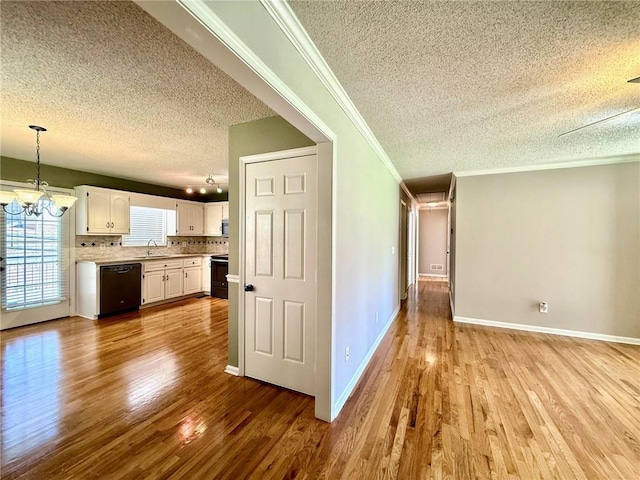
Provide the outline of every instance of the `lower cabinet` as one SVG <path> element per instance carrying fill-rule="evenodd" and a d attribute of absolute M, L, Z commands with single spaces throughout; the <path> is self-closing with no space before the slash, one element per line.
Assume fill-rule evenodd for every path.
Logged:
<path fill-rule="evenodd" d="M 184 294 L 186 295 L 195 293 L 203 291 L 202 286 L 202 270 L 200 266 L 184 268 Z"/>
<path fill-rule="evenodd" d="M 172 270 L 165 270 L 165 299 L 175 298 L 181 296 L 187 292 L 183 292 L 183 284 L 182 269 L 176 269 Z"/>
<path fill-rule="evenodd" d="M 189 257 L 184 259 L 169 259 L 148 261 L 144 262 L 143 287 L 143 293 L 142 304 L 145 305 L 165 300 L 192 294 L 202 292 L 202 276 L 201 265 L 202 261 L 201 257 L 197 257 L 193 258 Z"/>
<path fill-rule="evenodd" d="M 143 279 L 143 296 L 142 303 L 145 304 L 157 302 L 165 299 L 165 271 L 155 271 L 153 272 L 145 272 Z"/>

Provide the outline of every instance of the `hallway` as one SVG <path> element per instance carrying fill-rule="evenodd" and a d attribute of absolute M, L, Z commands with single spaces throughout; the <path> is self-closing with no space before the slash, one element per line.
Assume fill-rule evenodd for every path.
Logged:
<path fill-rule="evenodd" d="M 168 479 L 317 478 L 371 479 L 376 478 L 534 478 L 633 479 L 640 458 L 639 347 L 471 326 L 454 327 L 451 321 L 446 283 L 422 281 L 410 289 L 409 298 L 338 419 L 330 425 L 313 418 L 313 398 L 248 379 L 223 374 L 226 361 L 226 301 L 208 298 L 192 299 L 161 309 L 152 308 L 94 323 L 77 317 L 2 332 L 2 478 L 75 479 L 164 478 Z"/>

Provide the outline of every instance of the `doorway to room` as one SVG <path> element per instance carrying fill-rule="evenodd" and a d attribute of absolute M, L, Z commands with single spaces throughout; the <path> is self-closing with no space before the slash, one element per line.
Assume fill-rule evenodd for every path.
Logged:
<path fill-rule="evenodd" d="M 419 214 L 418 249 L 418 269 L 419 277 L 423 279 L 448 280 L 448 229 L 448 206 L 442 207 L 420 209 Z"/>

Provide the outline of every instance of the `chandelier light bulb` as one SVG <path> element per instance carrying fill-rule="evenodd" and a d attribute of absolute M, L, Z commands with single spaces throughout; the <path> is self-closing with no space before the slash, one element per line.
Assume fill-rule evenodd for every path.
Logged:
<path fill-rule="evenodd" d="M 0 195 L 0 205 L 5 213 L 12 215 L 22 215 L 39 217 L 46 211 L 51 217 L 60 217 L 73 205 L 77 198 L 71 195 L 51 195 L 46 191 L 49 186 L 48 182 L 42 180 L 40 176 L 40 133 L 48 130 L 43 127 L 35 125 L 29 125 L 29 128 L 36 131 L 36 176 L 35 180 L 28 179 L 28 183 L 33 184 L 33 189 L 26 189 L 18 188 L 13 190 L 13 192 L 2 192 Z M 7 208 L 14 201 L 18 203 L 19 209 Z"/>

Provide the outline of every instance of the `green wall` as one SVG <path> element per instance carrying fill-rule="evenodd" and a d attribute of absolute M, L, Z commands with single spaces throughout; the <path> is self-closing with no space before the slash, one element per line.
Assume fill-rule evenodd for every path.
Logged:
<path fill-rule="evenodd" d="M 239 158 L 243 156 L 291 149 L 314 145 L 316 144 L 291 125 L 281 117 L 277 116 L 232 126 L 229 130 L 229 208 L 230 234 L 229 273 L 239 275 L 239 253 L 237 240 L 239 236 Z M 231 283 L 229 287 L 229 306 L 228 349 L 229 355 L 228 364 L 232 366 L 238 366 L 238 313 L 237 309 L 239 292 L 237 284 Z"/>
<path fill-rule="evenodd" d="M 132 192 L 175 198 L 204 202 L 221 201 L 227 200 L 227 193 L 220 194 L 214 193 L 207 195 L 189 195 L 184 190 L 129 180 L 59 167 L 47 165 L 41 165 L 41 178 L 47 181 L 50 185 L 62 188 L 72 188 L 79 185 L 88 185 Z M 26 161 L 2 156 L 0 160 L 0 179 L 11 181 L 22 182 L 35 177 L 35 162 Z"/>

